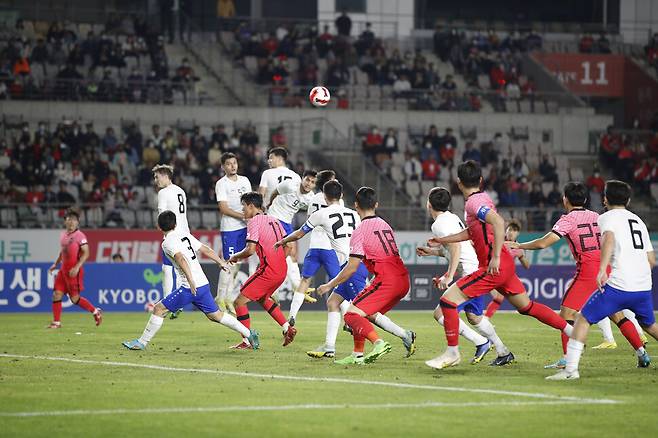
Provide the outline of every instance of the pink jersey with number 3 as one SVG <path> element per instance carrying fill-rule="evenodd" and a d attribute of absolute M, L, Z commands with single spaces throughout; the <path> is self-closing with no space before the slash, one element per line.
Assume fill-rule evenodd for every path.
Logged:
<path fill-rule="evenodd" d="M 260 261 L 260 267 L 264 269 L 272 269 L 276 271 L 286 272 L 287 268 L 285 250 L 281 247 L 274 249 L 274 244 L 285 236 L 285 232 L 278 219 L 265 214 L 259 214 L 248 220 L 247 225 L 247 234 L 246 241 L 255 243 L 258 257 Z"/>
<path fill-rule="evenodd" d="M 407 275 L 408 272 L 400 257 L 393 231 L 389 224 L 381 218 L 376 216 L 372 216 L 364 218 L 354 231 L 350 239 L 350 256 L 362 258 L 365 265 L 372 274 L 379 275 Z"/>
<path fill-rule="evenodd" d="M 566 237 L 573 256 L 577 264 L 578 270 L 586 269 L 598 271 L 600 259 L 600 230 L 598 224 L 598 213 L 581 208 L 576 208 L 567 214 L 562 216 L 553 227 L 552 231 L 560 237 Z"/>

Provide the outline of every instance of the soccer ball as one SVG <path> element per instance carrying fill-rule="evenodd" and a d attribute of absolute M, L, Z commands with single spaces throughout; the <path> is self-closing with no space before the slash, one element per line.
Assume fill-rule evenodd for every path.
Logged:
<path fill-rule="evenodd" d="M 330 101 L 330 95 L 329 91 L 326 87 L 318 86 L 312 89 L 309 95 L 309 99 L 312 104 L 317 107 L 323 107 L 327 105 Z"/>

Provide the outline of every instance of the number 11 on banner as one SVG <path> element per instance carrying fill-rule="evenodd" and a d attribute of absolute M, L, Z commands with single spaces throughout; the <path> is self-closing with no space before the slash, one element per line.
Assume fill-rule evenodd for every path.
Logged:
<path fill-rule="evenodd" d="M 588 85 L 594 84 L 599 85 L 608 85 L 608 81 L 606 77 L 606 64 L 602 61 L 595 64 L 598 69 L 598 78 L 594 81 L 592 80 L 591 75 L 591 65 L 590 61 L 581 62 L 581 66 L 583 67 L 583 77 L 581 80 L 581 84 Z"/>

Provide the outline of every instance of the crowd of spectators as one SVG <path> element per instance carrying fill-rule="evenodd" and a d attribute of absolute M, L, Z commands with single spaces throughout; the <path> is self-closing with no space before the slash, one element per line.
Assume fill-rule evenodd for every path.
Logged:
<path fill-rule="evenodd" d="M 36 22 L 17 20 L 14 26 L 0 29 L 0 99 L 41 99 L 163 103 L 172 103 L 174 92 L 182 92 L 185 98 L 191 85 L 198 79 L 185 60 L 171 72 L 165 48 L 163 37 L 152 31 L 143 19 L 138 17 L 122 17 L 109 21 L 104 27 L 64 22 Z"/>
<path fill-rule="evenodd" d="M 116 225 L 121 225 L 115 212 L 121 209 L 138 210 L 154 196 L 151 168 L 158 163 L 169 163 L 175 167 L 174 182 L 187 190 L 189 205 L 215 204 L 214 185 L 223 174 L 220 162 L 221 153 L 229 151 L 239 156 L 240 173 L 248 177 L 254 187 L 258 185 L 260 176 L 266 165 L 265 158 L 266 153 L 253 125 L 236 126 L 230 134 L 222 124 L 214 126 L 211 133 L 204 134 L 200 128 L 182 129 L 153 125 L 148 133 L 143 134 L 136 125 L 128 125 L 116 130 L 111 126 L 97 132 L 95 124 L 64 121 L 51 128 L 46 122 L 34 127 L 25 124 L 19 129 L 10 131 L 0 142 L 0 203 L 28 203 L 36 209 L 44 208 L 49 204 L 61 204 L 86 203 L 103 204 L 104 210 Z M 285 143 L 285 132 L 281 128 L 275 132 L 280 145 Z M 295 163 L 296 167 L 303 171 L 303 163 Z"/>
<path fill-rule="evenodd" d="M 596 40 L 591 34 L 587 33 L 582 36 L 579 42 L 578 47 L 580 53 L 597 54 L 608 54 L 612 53 L 610 41 L 604 32 L 601 32 Z"/>

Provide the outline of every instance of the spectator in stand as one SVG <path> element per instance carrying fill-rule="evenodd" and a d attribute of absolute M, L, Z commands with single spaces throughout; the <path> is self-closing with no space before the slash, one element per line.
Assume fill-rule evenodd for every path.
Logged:
<path fill-rule="evenodd" d="M 517 190 L 515 188 L 514 183 L 512 178 L 509 178 L 503 183 L 502 188 L 499 192 L 499 198 L 501 206 L 512 207 L 519 206 L 519 198 Z"/>
<path fill-rule="evenodd" d="M 375 35 L 372 29 L 372 24 L 369 22 L 366 23 L 366 28 L 361 34 L 355 44 L 356 51 L 360 57 L 368 50 L 372 48 L 375 42 Z"/>
<path fill-rule="evenodd" d="M 634 188 L 636 192 L 645 195 L 650 195 L 650 188 L 654 171 L 656 167 L 656 160 L 655 156 L 650 158 L 645 158 L 637 162 L 634 173 Z"/>
<path fill-rule="evenodd" d="M 598 167 L 595 166 L 592 175 L 589 176 L 586 181 L 586 184 L 590 191 L 590 192 L 594 192 L 602 194 L 605 186 L 605 182 L 601 176 Z"/>
<path fill-rule="evenodd" d="M 481 161 L 481 154 L 479 150 L 479 149 L 473 147 L 473 145 L 471 141 L 467 141 L 465 144 L 465 150 L 462 156 L 462 161 L 464 162 L 470 160 L 476 161 L 479 162 Z"/>
<path fill-rule="evenodd" d="M 422 177 L 423 169 L 422 164 L 418 158 L 418 154 L 407 151 L 405 153 L 405 159 L 404 172 L 407 180 L 414 181 L 419 181 Z"/>
<path fill-rule="evenodd" d="M 623 181 L 632 181 L 635 168 L 635 153 L 629 142 L 622 139 L 622 144 L 617 155 L 617 161 L 613 168 L 615 170 L 617 177 Z"/>
<path fill-rule="evenodd" d="M 68 187 L 66 181 L 59 181 L 59 191 L 57 194 L 57 202 L 61 204 L 69 205 L 73 205 L 76 201 L 72 194 L 68 191 Z"/>
<path fill-rule="evenodd" d="M 288 141 L 283 126 L 279 126 L 273 134 L 270 141 L 271 147 L 287 147 L 288 143 Z"/>
<path fill-rule="evenodd" d="M 532 184 L 532 189 L 529 194 L 529 205 L 532 207 L 543 207 L 544 203 L 546 202 L 546 198 L 544 196 L 542 191 L 541 184 L 537 182 Z"/>
<path fill-rule="evenodd" d="M 539 168 L 539 172 L 542 177 L 543 182 L 558 182 L 558 178 L 555 164 L 550 162 L 549 156 L 548 154 L 544 154 L 540 163 Z"/>
<path fill-rule="evenodd" d="M 611 53 L 610 42 L 605 33 L 601 32 L 598 39 L 597 38 L 595 49 L 596 53 L 606 54 L 610 54 Z"/>
<path fill-rule="evenodd" d="M 505 88 L 505 94 L 508 99 L 517 100 L 521 98 L 521 89 L 519 86 L 518 82 L 516 80 L 512 80 L 507 83 L 507 84 Z"/>
<path fill-rule="evenodd" d="M 530 97 L 534 96 L 537 90 L 537 88 L 534 77 L 533 76 L 529 76 L 524 84 L 522 85 L 521 90 L 523 97 Z"/>
<path fill-rule="evenodd" d="M 409 97 L 412 89 L 410 81 L 408 79 L 407 75 L 401 74 L 395 81 L 393 84 L 393 90 L 395 98 L 402 98 Z"/>
<path fill-rule="evenodd" d="M 350 76 L 348 69 L 345 66 L 342 59 L 339 56 L 329 68 L 327 74 L 327 87 L 338 87 L 349 84 Z"/>
<path fill-rule="evenodd" d="M 562 194 L 559 186 L 557 182 L 552 185 L 553 186 L 551 190 L 548 194 L 546 198 L 547 205 L 551 207 L 557 207 L 562 206 Z"/>
<path fill-rule="evenodd" d="M 514 162 L 512 168 L 512 174 L 514 178 L 518 181 L 525 177 L 529 176 L 529 169 L 527 165 L 523 160 L 520 155 L 515 155 Z"/>
<path fill-rule="evenodd" d="M 584 34 L 579 43 L 579 49 L 580 53 L 592 53 L 594 46 L 594 40 L 592 36 L 588 33 Z"/>
<path fill-rule="evenodd" d="M 441 168 L 440 167 L 440 163 L 432 156 L 430 156 L 422 162 L 423 178 L 425 180 L 436 181 L 440 173 Z"/>
<path fill-rule="evenodd" d="M 398 141 L 396 132 L 394 128 L 388 128 L 387 132 L 382 141 L 382 152 L 388 156 L 388 159 L 390 159 L 393 153 L 397 153 L 399 150 L 398 145 Z"/>
<path fill-rule="evenodd" d="M 347 15 L 346 10 L 343 10 L 340 16 L 336 18 L 335 23 L 336 28 L 339 36 L 349 37 L 351 33 L 352 22 L 349 16 Z"/>
<path fill-rule="evenodd" d="M 504 88 L 506 83 L 505 76 L 505 67 L 503 63 L 497 64 L 492 67 L 489 73 L 491 86 L 495 90 L 499 90 Z"/>
<path fill-rule="evenodd" d="M 368 133 L 362 143 L 362 148 L 364 155 L 368 156 L 374 161 L 376 160 L 376 156 L 380 153 L 383 139 L 377 127 L 373 125 Z"/>
<path fill-rule="evenodd" d="M 608 126 L 605 133 L 601 136 L 599 149 L 601 160 L 605 163 L 607 167 L 613 167 L 617 158 L 620 147 L 620 140 L 619 136 L 614 133 L 612 126 Z"/>
<path fill-rule="evenodd" d="M 440 150 L 441 163 L 445 166 L 452 167 L 453 162 L 456 151 L 458 145 L 456 137 L 454 136 L 452 128 L 447 127 L 444 134 L 440 140 L 441 149 Z"/>
<path fill-rule="evenodd" d="M 439 160 L 440 156 L 441 138 L 439 137 L 437 129 L 435 125 L 431 125 L 428 134 L 424 137 L 422 141 L 421 154 L 421 160 L 424 161 L 431 156 L 437 161 Z"/>

